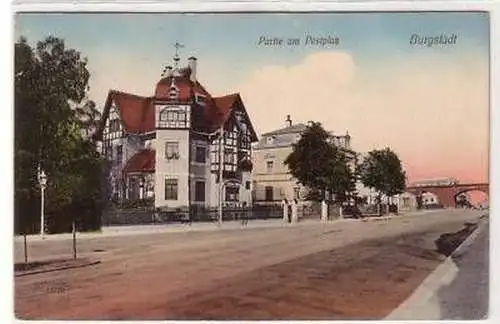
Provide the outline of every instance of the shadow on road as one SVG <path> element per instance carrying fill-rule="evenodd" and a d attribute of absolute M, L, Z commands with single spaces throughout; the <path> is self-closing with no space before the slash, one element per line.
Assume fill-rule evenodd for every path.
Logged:
<path fill-rule="evenodd" d="M 489 227 L 485 227 L 471 245 L 462 254 L 451 257 L 457 269 L 456 273 L 450 284 L 445 286 L 438 290 L 437 294 L 441 314 L 440 319 L 445 320 L 481 320 L 486 318 L 488 314 L 489 294 Z"/>

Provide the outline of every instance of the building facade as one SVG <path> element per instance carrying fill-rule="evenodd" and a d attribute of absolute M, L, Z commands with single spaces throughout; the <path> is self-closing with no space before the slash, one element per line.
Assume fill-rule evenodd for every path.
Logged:
<path fill-rule="evenodd" d="M 261 135 L 260 141 L 253 146 L 252 160 L 254 168 L 252 176 L 254 190 L 253 195 L 254 200 L 260 202 L 277 202 L 285 199 L 289 200 L 293 199 L 304 200 L 306 197 L 308 189 L 297 183 L 297 179 L 292 176 L 289 169 L 284 163 L 289 154 L 293 151 L 293 145 L 299 141 L 303 132 L 307 129 L 307 125 L 302 123 L 294 124 L 288 115 L 284 127 Z M 336 135 L 332 134 L 331 139 L 337 146 L 347 151 L 351 152 L 350 136 L 348 134 L 344 135 Z M 356 162 L 354 154 L 352 160 L 353 169 Z"/>
<path fill-rule="evenodd" d="M 178 68 L 179 58 L 176 53 L 173 67 L 167 66 L 161 79 L 157 84 L 153 96 L 145 97 L 114 90 L 109 91 L 97 135 L 101 143 L 102 152 L 110 162 L 109 184 L 114 199 L 119 200 L 151 199 L 155 207 L 167 209 L 178 209 L 193 206 L 216 207 L 221 197 L 224 204 L 252 204 L 251 167 L 251 143 L 257 141 L 257 137 L 240 95 L 236 93 L 220 97 L 213 97 L 197 80 L 197 59 L 193 57 L 189 58 L 187 67 Z"/>

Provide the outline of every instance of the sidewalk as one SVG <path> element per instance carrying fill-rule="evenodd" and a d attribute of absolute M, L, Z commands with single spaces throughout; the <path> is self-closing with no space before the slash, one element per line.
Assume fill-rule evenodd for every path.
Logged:
<path fill-rule="evenodd" d="M 317 225 L 322 225 L 319 215 L 316 219 L 306 219 L 294 224 L 287 223 L 280 219 L 253 220 L 249 220 L 247 226 L 242 226 L 241 221 L 224 221 L 221 226 L 216 222 L 194 222 L 190 225 L 177 223 L 169 224 L 143 225 L 131 225 L 103 227 L 101 231 L 97 232 L 93 232 L 77 233 L 77 239 L 89 239 L 119 236 L 161 233 L 172 233 L 192 231 L 205 231 L 228 230 L 246 229 L 267 228 L 291 227 Z M 425 211 L 419 211 L 404 213 L 395 216 L 391 215 L 379 217 L 371 217 L 364 219 L 342 218 L 328 221 L 327 224 L 339 222 L 354 222 L 384 220 L 394 218 L 416 216 L 424 215 L 433 212 L 433 210 L 427 210 Z M 61 234 L 55 234 L 45 235 L 43 241 L 54 240 L 67 240 L 72 238 L 72 233 L 65 233 Z M 27 239 L 31 241 L 42 241 L 41 235 L 28 235 Z M 15 241 L 23 241 L 23 236 L 15 236 Z"/>
<path fill-rule="evenodd" d="M 478 229 L 474 232 L 458 247 L 456 251 L 432 272 L 409 298 L 390 314 L 385 320 L 480 320 L 486 318 L 488 314 L 489 293 L 489 223 L 487 218 L 479 223 Z"/>
<path fill-rule="evenodd" d="M 243 226 L 240 221 L 224 221 L 221 226 L 216 222 L 194 222 L 190 225 L 177 223 L 169 224 L 143 225 L 117 226 L 103 227 L 100 232 L 95 232 L 77 233 L 77 239 L 88 239 L 130 235 L 162 233 L 175 233 L 180 232 L 230 230 L 245 229 L 268 228 L 290 227 L 314 225 L 319 225 L 321 221 L 311 220 L 306 220 L 293 224 L 286 223 L 281 219 L 269 219 L 265 220 L 249 220 L 247 226 Z M 52 240 L 65 240 L 73 238 L 71 233 L 57 234 L 45 235 L 43 241 Z M 41 235 L 28 235 L 27 239 L 31 241 L 42 241 Z M 22 241 L 24 236 L 16 236 L 14 241 Z"/>

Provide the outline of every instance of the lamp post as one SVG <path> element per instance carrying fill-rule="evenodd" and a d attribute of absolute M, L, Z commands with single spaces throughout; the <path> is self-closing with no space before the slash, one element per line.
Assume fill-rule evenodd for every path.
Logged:
<path fill-rule="evenodd" d="M 44 212 L 44 196 L 48 178 L 44 171 L 42 170 L 38 172 L 38 181 L 40 186 L 41 192 L 41 203 L 40 212 L 41 216 L 40 229 L 40 234 L 43 240 L 44 236 L 45 229 Z"/>

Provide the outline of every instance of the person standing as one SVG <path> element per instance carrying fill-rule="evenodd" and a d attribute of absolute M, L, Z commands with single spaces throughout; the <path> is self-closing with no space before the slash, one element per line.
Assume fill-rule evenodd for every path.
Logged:
<path fill-rule="evenodd" d="M 286 198 L 282 200 L 283 216 L 283 220 L 284 222 L 288 222 L 288 202 Z"/>

